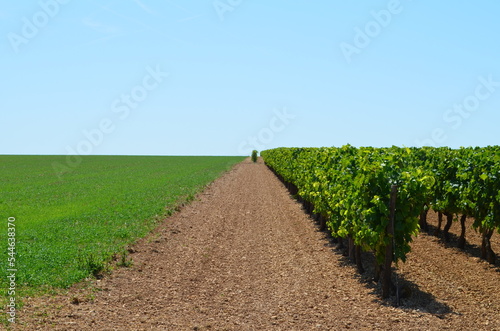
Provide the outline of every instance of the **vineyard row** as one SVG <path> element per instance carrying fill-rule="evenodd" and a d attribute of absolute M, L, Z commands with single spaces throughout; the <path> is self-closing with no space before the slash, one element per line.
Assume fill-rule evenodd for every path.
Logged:
<path fill-rule="evenodd" d="M 443 147 L 402 148 L 398 147 L 382 148 L 364 147 L 358 148 L 347 145 L 340 148 L 278 148 L 261 152 L 264 161 L 286 184 L 295 189 L 298 196 L 311 206 L 311 211 L 321 219 L 334 237 L 347 238 L 358 250 L 373 251 L 383 276 L 388 246 L 392 246 L 392 262 L 405 261 L 412 239 L 422 229 L 427 230 L 426 215 L 428 210 L 432 209 L 447 217 L 446 234 L 453 221 L 460 219 L 463 232 L 458 244 L 463 247 L 465 240 L 465 220 L 467 216 L 474 218 L 473 228 L 482 234 L 482 257 L 494 264 L 496 255 L 491 248 L 490 240 L 495 230 L 500 231 L 500 147 L 496 146 L 454 149 Z M 393 212 L 394 225 L 389 226 L 391 211 L 391 191 L 397 188 L 397 198 Z"/>

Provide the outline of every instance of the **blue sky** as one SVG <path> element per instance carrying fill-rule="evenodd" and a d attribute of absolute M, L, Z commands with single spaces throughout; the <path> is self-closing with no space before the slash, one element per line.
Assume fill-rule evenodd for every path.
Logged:
<path fill-rule="evenodd" d="M 2 109 L 0 117 L 2 134 L 0 154 L 95 154 L 180 155 L 244 155 L 254 148 L 258 150 L 283 146 L 339 146 L 349 143 L 356 146 L 481 146 L 498 144 L 498 126 L 500 122 L 500 44 L 498 40 L 500 3 L 493 1 L 436 2 L 432 1 L 304 1 L 222 0 L 218 1 L 142 0 L 77 1 L 59 0 L 4 2 L 0 9 L 0 36 Z"/>

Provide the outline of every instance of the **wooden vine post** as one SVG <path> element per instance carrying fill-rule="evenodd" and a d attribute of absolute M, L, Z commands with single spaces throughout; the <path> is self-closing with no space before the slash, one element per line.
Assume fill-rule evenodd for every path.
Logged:
<path fill-rule="evenodd" d="M 392 264 L 394 256 L 394 229 L 396 206 L 396 201 L 398 189 L 397 185 L 392 185 L 391 188 L 390 207 L 390 211 L 389 222 L 386 229 L 387 234 L 392 238 L 390 244 L 386 245 L 384 269 L 382 283 L 382 298 L 388 298 L 391 292 L 392 274 Z"/>

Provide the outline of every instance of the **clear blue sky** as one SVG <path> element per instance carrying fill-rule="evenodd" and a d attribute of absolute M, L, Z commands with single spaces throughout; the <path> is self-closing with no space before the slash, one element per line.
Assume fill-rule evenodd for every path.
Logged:
<path fill-rule="evenodd" d="M 500 26 L 498 1 L 346 1 L 322 1 L 206 0 L 200 1 L 161 0 L 3 1 L 0 11 L 1 93 L 2 97 L 0 154 L 55 154 L 228 155 L 246 154 L 251 148 L 263 149 L 285 146 L 339 146 L 349 143 L 356 146 L 415 146 L 425 144 L 459 146 L 494 145 L 499 143 L 500 107 Z"/>

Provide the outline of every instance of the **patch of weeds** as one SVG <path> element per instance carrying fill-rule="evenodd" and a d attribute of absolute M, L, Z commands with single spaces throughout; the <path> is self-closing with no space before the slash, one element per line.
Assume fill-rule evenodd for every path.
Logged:
<path fill-rule="evenodd" d="M 7 317 L 0 319 L 0 326 L 3 325 L 8 331 L 8 328 L 10 324 L 8 320 L 7 321 Z"/>
<path fill-rule="evenodd" d="M 187 204 L 188 203 L 194 201 L 196 199 L 196 195 L 194 194 L 189 194 L 186 198 L 185 200 Z"/>
<path fill-rule="evenodd" d="M 91 292 L 87 294 L 86 299 L 87 301 L 92 302 L 94 301 L 96 296 L 95 293 L 96 292 Z"/>
<path fill-rule="evenodd" d="M 109 269 L 108 264 L 104 260 L 93 253 L 91 253 L 85 256 L 80 256 L 78 259 L 79 264 L 81 269 L 85 270 L 89 274 L 98 279 L 101 279 L 104 275 Z"/>
<path fill-rule="evenodd" d="M 129 252 L 127 251 L 125 251 L 120 254 L 120 257 L 117 263 L 117 266 L 120 267 L 125 267 L 127 268 L 132 266 L 133 264 L 133 260 L 129 258 Z"/>
<path fill-rule="evenodd" d="M 161 233 L 157 232 L 155 233 L 150 235 L 148 239 L 147 240 L 148 243 L 151 243 L 156 241 L 160 239 L 161 237 Z"/>

